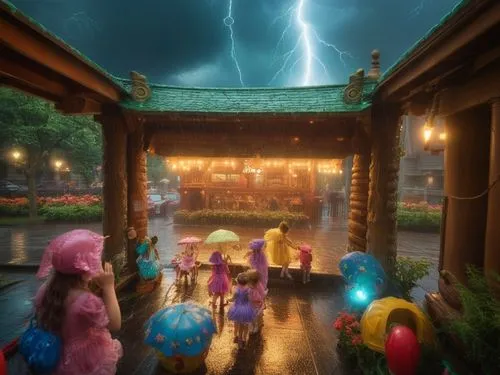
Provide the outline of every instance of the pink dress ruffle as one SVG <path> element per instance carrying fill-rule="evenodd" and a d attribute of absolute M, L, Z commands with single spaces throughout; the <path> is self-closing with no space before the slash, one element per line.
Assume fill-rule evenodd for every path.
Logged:
<path fill-rule="evenodd" d="M 312 262 L 312 254 L 308 253 L 310 252 L 301 251 L 300 254 L 299 258 L 300 260 L 301 268 L 306 270 L 310 270 L 312 266 L 311 264 Z"/>
<path fill-rule="evenodd" d="M 266 294 L 262 284 L 260 282 L 254 287 L 249 288 L 249 297 L 256 312 L 259 312 L 263 307 Z"/>
<path fill-rule="evenodd" d="M 179 267 L 182 271 L 189 272 L 194 268 L 195 264 L 195 260 L 194 256 L 184 255 L 181 260 Z"/>
<path fill-rule="evenodd" d="M 229 292 L 231 288 L 231 282 L 228 275 L 229 274 L 229 270 L 226 264 L 218 264 L 212 266 L 212 273 L 208 281 L 208 288 L 210 293 L 215 294 L 225 294 Z"/>
<path fill-rule="evenodd" d="M 53 375 L 115 375 L 117 368 L 117 363 L 123 354 L 122 347 L 119 341 L 112 338 L 108 328 L 109 320 L 104 302 L 97 296 L 89 292 L 84 292 L 75 298 L 67 307 L 65 319 L 62 327 L 63 353 L 57 370 Z M 37 295 L 36 302 L 39 307 L 45 288 L 41 287 Z"/>

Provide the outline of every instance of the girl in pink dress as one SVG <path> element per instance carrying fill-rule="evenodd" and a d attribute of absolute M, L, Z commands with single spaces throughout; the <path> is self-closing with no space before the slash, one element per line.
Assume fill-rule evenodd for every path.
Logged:
<path fill-rule="evenodd" d="M 303 276 L 303 283 L 305 284 L 309 282 L 310 282 L 310 272 L 312 267 L 311 262 L 312 264 L 312 249 L 310 245 L 306 244 L 303 244 L 298 247 L 300 253 L 299 256 L 300 263 Z"/>
<path fill-rule="evenodd" d="M 254 269 L 252 269 L 245 272 L 248 280 L 249 293 L 249 297 L 253 308 L 255 312 L 255 317 L 249 329 L 251 335 L 259 332 L 262 326 L 263 322 L 263 315 L 265 307 L 265 298 L 267 294 L 263 286 L 260 272 Z"/>
<path fill-rule="evenodd" d="M 121 314 L 114 287 L 114 276 L 111 264 L 106 263 L 103 270 L 101 259 L 104 237 L 87 230 L 73 230 L 58 237 L 50 243 L 44 254 L 37 276 L 41 278 L 46 277 L 53 270 L 51 278 L 40 287 L 35 299 L 37 322 L 40 327 L 60 337 L 63 343 L 63 351 L 55 375 L 112 375 L 116 373 L 117 363 L 122 355 L 122 348 L 120 343 L 112 338 L 110 332 L 119 330 L 121 326 Z M 102 290 L 102 299 L 89 291 L 89 283 L 92 279 Z"/>
<path fill-rule="evenodd" d="M 220 301 L 220 307 L 222 310 L 225 304 L 224 299 L 225 295 L 230 292 L 231 283 L 230 278 L 230 273 L 227 264 L 224 260 L 222 255 L 220 251 L 214 251 L 211 255 L 208 262 L 212 263 L 212 273 L 208 281 L 208 288 L 209 294 L 212 298 L 211 306 L 215 309 L 218 297 Z"/>
<path fill-rule="evenodd" d="M 197 250 L 194 244 L 189 244 L 183 253 L 181 259 L 179 266 L 181 278 L 183 274 L 187 280 L 189 274 L 193 279 L 195 276 L 196 268 L 196 261 L 198 254 Z"/>

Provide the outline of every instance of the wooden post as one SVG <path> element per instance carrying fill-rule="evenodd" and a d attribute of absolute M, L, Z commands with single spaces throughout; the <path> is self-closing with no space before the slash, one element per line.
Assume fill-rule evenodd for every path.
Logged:
<path fill-rule="evenodd" d="M 138 240 L 142 239 L 147 235 L 148 223 L 147 181 L 147 161 L 146 152 L 144 149 L 144 129 L 142 124 L 138 124 L 132 132 L 128 134 L 127 145 L 127 169 L 128 195 L 127 199 L 128 207 L 127 218 L 128 216 L 128 226 L 134 227 L 136 231 Z M 128 268 L 131 272 L 136 270 L 136 260 L 135 247 L 130 246 L 128 250 L 127 259 Z"/>
<path fill-rule="evenodd" d="M 486 107 L 477 109 L 461 112 L 447 118 L 445 125 L 446 137 L 445 160 L 445 193 L 448 199 L 443 260 L 443 268 L 457 277 L 459 281 L 466 282 L 466 266 L 471 265 L 482 267 L 484 263 L 484 251 L 488 196 L 474 197 L 482 193 L 488 187 L 489 167 L 489 148 L 490 130 L 488 124 L 490 120 L 489 112 Z"/>
<path fill-rule="evenodd" d="M 372 144 L 367 222 L 368 226 L 368 233 L 367 240 L 369 252 L 380 261 L 386 271 L 392 272 L 397 254 L 397 208 L 400 155 L 401 155 L 399 138 L 400 130 L 400 114 L 398 109 L 387 107 L 383 107 L 373 114 L 372 135 Z"/>
<path fill-rule="evenodd" d="M 500 98 L 496 98 L 491 105 L 491 130 L 490 151 L 489 184 L 494 186 L 490 190 L 488 196 L 488 210 L 486 232 L 485 247 L 484 268 L 486 273 L 494 272 L 500 274 L 500 232 L 499 228 L 500 218 L 500 181 L 498 181 L 500 177 Z"/>
<path fill-rule="evenodd" d="M 103 124 L 103 203 L 104 207 L 103 228 L 103 234 L 111 236 L 105 242 L 104 254 L 105 260 L 110 260 L 116 255 L 120 254 L 124 249 L 126 223 L 127 203 L 126 155 L 126 133 L 125 124 L 120 114 L 113 115 L 99 116 L 98 120 Z"/>
<path fill-rule="evenodd" d="M 351 178 L 349 210 L 348 233 L 348 251 L 359 251 L 366 252 L 366 247 L 367 241 L 366 237 L 367 233 L 367 216 L 368 198 L 369 178 L 370 156 L 369 151 L 364 154 L 354 154 Z"/>

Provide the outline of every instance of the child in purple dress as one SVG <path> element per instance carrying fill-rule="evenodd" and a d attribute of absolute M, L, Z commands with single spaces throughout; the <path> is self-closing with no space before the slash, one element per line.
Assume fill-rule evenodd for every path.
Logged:
<path fill-rule="evenodd" d="M 245 346 L 249 325 L 255 320 L 255 311 L 250 300 L 249 293 L 249 288 L 247 287 L 248 281 L 248 276 L 244 273 L 240 273 L 236 278 L 237 286 L 232 299 L 233 303 L 229 309 L 228 314 L 228 319 L 235 322 L 235 331 L 234 342 L 239 344 L 238 345 L 241 350 Z"/>
<path fill-rule="evenodd" d="M 260 280 L 263 285 L 265 290 L 267 290 L 268 278 L 268 261 L 266 255 L 264 251 L 265 243 L 265 239 L 253 239 L 249 244 L 250 251 L 245 255 L 245 258 L 248 257 L 251 268 L 256 270 L 260 273 L 261 280 Z"/>
<path fill-rule="evenodd" d="M 251 335 L 259 332 L 262 326 L 263 322 L 263 314 L 265 307 L 265 300 L 267 293 L 265 290 L 261 281 L 261 274 L 256 269 L 252 269 L 245 272 L 248 278 L 249 296 L 252 306 L 255 311 L 255 316 L 254 320 L 250 326 L 249 330 Z"/>
<path fill-rule="evenodd" d="M 216 251 L 211 254 L 208 262 L 212 263 L 212 273 L 208 281 L 208 287 L 209 295 L 213 298 L 211 303 L 213 308 L 217 307 L 216 306 L 217 298 L 221 299 L 220 300 L 220 308 L 223 309 L 224 305 L 224 298 L 227 293 L 229 293 L 231 284 L 229 274 L 229 269 L 226 262 L 224 260 L 222 255 L 220 251 Z"/>

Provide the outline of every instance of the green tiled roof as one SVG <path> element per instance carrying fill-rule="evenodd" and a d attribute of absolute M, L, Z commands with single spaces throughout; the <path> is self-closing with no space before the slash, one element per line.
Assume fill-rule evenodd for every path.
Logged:
<path fill-rule="evenodd" d="M 380 82 L 382 82 L 392 75 L 402 64 L 408 60 L 411 55 L 431 37 L 434 33 L 440 29 L 455 15 L 462 9 L 472 1 L 470 0 L 462 0 L 456 4 L 452 10 L 443 17 L 441 19 L 439 23 L 433 27 L 420 39 L 402 55 L 400 57 L 392 66 L 388 68 L 380 78 Z"/>
<path fill-rule="evenodd" d="M 221 113 L 249 113 L 333 113 L 358 112 L 370 107 L 372 94 L 376 85 L 375 81 L 367 81 L 364 86 L 364 91 L 361 103 L 357 104 L 345 104 L 344 99 L 344 90 L 347 85 L 339 85 L 308 87 L 280 88 L 189 88 L 150 84 L 152 95 L 146 102 L 138 102 L 131 99 L 126 99 L 120 103 L 122 107 L 133 110 L 148 112 Z M 131 90 L 131 81 L 125 80 L 120 80 L 122 86 Z"/>

